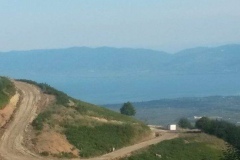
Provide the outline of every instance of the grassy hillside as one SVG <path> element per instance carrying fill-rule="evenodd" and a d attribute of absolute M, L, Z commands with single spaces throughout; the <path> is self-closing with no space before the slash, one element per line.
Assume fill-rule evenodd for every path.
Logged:
<path fill-rule="evenodd" d="M 74 99 L 70 97 L 64 93 L 57 90 L 46 84 L 39 84 L 35 82 L 31 81 L 21 80 L 39 86 L 44 93 L 54 95 L 56 100 L 49 106 L 40 113 L 32 123 L 33 128 L 37 131 L 36 135 L 53 130 L 66 136 L 67 140 L 77 149 L 79 150 L 79 157 L 91 157 L 101 155 L 110 152 L 113 147 L 116 149 L 132 144 L 138 141 L 147 136 L 150 132 L 150 130 L 147 126 L 131 117 L 125 116 L 107 109 Z M 51 155 L 56 156 L 72 157 L 71 153 L 65 153 L 60 155 Z M 47 150 L 42 154 L 47 155 L 51 154 Z"/>
<path fill-rule="evenodd" d="M 1 77 L 0 75 L 0 109 L 2 109 L 9 101 L 11 97 L 12 96 L 13 96 L 15 92 L 15 88 L 13 83 L 7 78 L 5 77 Z"/>
<path fill-rule="evenodd" d="M 191 134 L 183 135 L 176 139 L 164 141 L 156 145 L 153 145 L 148 148 L 141 151 L 137 152 L 130 157 L 122 159 L 125 160 L 178 160 L 219 160 L 219 159 L 222 155 L 222 149 L 225 149 L 225 142 L 215 137 L 200 133 L 201 134 Z M 159 156 L 156 155 L 161 155 L 161 159 Z"/>

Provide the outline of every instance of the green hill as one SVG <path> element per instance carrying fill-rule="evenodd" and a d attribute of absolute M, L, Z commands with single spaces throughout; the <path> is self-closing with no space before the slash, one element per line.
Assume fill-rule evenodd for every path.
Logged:
<path fill-rule="evenodd" d="M 35 131 L 35 140 L 33 137 L 33 143 L 38 144 L 36 143 L 42 140 L 38 138 L 45 133 L 52 131 L 64 135 L 66 138 L 74 147 L 72 150 L 78 150 L 80 157 L 91 157 L 101 155 L 110 152 L 113 148 L 118 149 L 128 145 L 130 145 L 140 141 L 148 136 L 149 136 L 150 130 L 146 125 L 141 122 L 136 120 L 131 117 L 122 115 L 118 113 L 109 110 L 105 108 L 93 105 L 89 103 L 83 102 L 72 98 L 62 92 L 57 90 L 46 84 L 41 83 L 41 84 L 31 81 L 21 80 L 38 86 L 44 93 L 50 95 L 54 95 L 55 99 L 52 103 L 42 110 L 32 123 L 32 125 Z M 60 154 L 51 153 L 51 151 L 45 150 L 40 153 L 43 155 L 50 155 L 60 157 L 74 157 L 73 153 L 58 153 Z"/>
<path fill-rule="evenodd" d="M 12 96 L 13 96 L 15 92 L 15 88 L 13 83 L 7 78 L 5 77 L 1 77 L 0 75 L 0 109 L 4 108 L 4 107 L 9 101 L 11 97 Z"/>

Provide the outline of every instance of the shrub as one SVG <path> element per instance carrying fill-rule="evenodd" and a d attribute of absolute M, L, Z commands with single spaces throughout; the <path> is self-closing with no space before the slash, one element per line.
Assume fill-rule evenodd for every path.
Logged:
<path fill-rule="evenodd" d="M 76 158 L 76 156 L 71 153 L 67 152 L 62 152 L 58 154 L 53 154 L 54 157 L 63 158 L 69 158 L 67 159 L 72 158 Z"/>
<path fill-rule="evenodd" d="M 187 128 L 192 129 L 193 127 L 190 121 L 186 118 L 181 118 L 178 123 L 178 125 L 182 128 Z"/>
<path fill-rule="evenodd" d="M 46 111 L 41 113 L 33 120 L 32 125 L 34 128 L 34 129 L 38 130 L 42 130 L 43 128 L 44 123 L 43 125 L 43 123 L 48 119 L 50 118 L 51 114 L 51 112 L 50 111 Z"/>
<path fill-rule="evenodd" d="M 41 152 L 40 155 L 45 156 L 49 156 L 49 152 L 45 151 L 43 152 Z"/>

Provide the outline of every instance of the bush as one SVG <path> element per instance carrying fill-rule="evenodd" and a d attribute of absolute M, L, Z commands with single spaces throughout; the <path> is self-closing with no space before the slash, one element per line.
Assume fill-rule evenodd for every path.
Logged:
<path fill-rule="evenodd" d="M 68 159 L 72 158 L 76 158 L 76 156 L 71 153 L 67 152 L 62 152 L 58 154 L 53 154 L 54 157 L 61 158 L 68 158 Z"/>
<path fill-rule="evenodd" d="M 192 129 L 193 127 L 190 121 L 186 118 L 181 118 L 178 123 L 178 124 L 181 128 L 185 128 Z"/>
<path fill-rule="evenodd" d="M 41 152 L 40 155 L 45 156 L 49 156 L 49 152 L 45 151 L 43 152 Z"/>
<path fill-rule="evenodd" d="M 44 123 L 43 125 L 43 123 L 48 119 L 50 118 L 51 114 L 51 112 L 50 111 L 46 111 L 41 113 L 33 120 L 32 125 L 34 128 L 34 129 L 38 130 L 42 130 L 43 128 Z"/>

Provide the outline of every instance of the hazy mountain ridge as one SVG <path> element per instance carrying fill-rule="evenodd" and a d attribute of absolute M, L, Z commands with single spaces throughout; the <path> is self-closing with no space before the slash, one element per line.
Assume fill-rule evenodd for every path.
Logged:
<path fill-rule="evenodd" d="M 81 72 L 88 72 L 93 73 L 96 71 L 106 72 L 109 71 L 126 71 L 130 69 L 132 70 L 153 68 L 152 65 L 150 67 L 148 63 L 144 65 L 146 58 L 151 59 L 152 63 L 156 64 L 159 63 L 159 60 L 168 56 L 168 54 L 159 52 L 157 51 L 141 49 L 120 49 L 104 47 L 99 48 L 75 47 L 74 48 L 64 49 L 42 50 L 24 51 L 15 51 L 3 54 L 0 54 L 1 61 L 5 61 L 0 64 L 13 64 L 10 69 L 16 69 L 15 66 L 18 66 L 17 69 L 23 69 L 26 67 L 31 70 L 45 71 L 52 72 L 58 71 L 63 72 L 75 72 L 77 68 L 77 70 Z"/>
<path fill-rule="evenodd" d="M 216 73 L 224 73 L 235 72 L 239 72 L 240 64 L 239 66 L 240 56 L 240 45 L 226 45 L 222 46 L 213 48 L 204 48 L 204 47 L 192 49 L 185 50 L 178 52 L 175 56 L 176 58 L 170 63 L 173 64 L 178 65 L 178 70 L 182 69 L 188 72 L 195 72 Z"/>
<path fill-rule="evenodd" d="M 162 73 L 196 73 L 194 74 L 203 73 L 224 73 L 239 72 L 240 68 L 240 45 L 227 45 L 213 48 L 196 48 L 184 50 L 174 54 L 168 54 L 163 52 L 145 49 L 116 48 L 104 47 L 97 48 L 77 47 L 62 49 L 36 50 L 28 51 L 15 51 L 0 53 L 0 72 L 6 73 L 17 72 L 30 72 L 62 74 L 68 73 L 69 74 L 96 75 L 115 75 L 112 73 L 127 74 L 144 74 L 154 72 Z"/>
<path fill-rule="evenodd" d="M 116 103 L 121 103 L 127 101 L 144 101 L 165 98 L 171 98 L 195 96 L 226 95 L 239 95 L 240 89 L 238 83 L 240 79 L 239 73 L 240 69 L 240 45 L 227 45 L 213 48 L 196 48 L 184 50 L 174 54 L 170 54 L 163 52 L 145 49 L 116 48 L 104 47 L 97 48 L 79 47 L 75 47 L 64 49 L 33 50 L 31 51 L 15 51 L 0 53 L 0 74 L 19 79 L 31 79 L 40 82 L 45 82 L 68 93 L 70 95 L 77 98 L 97 104 Z"/>

